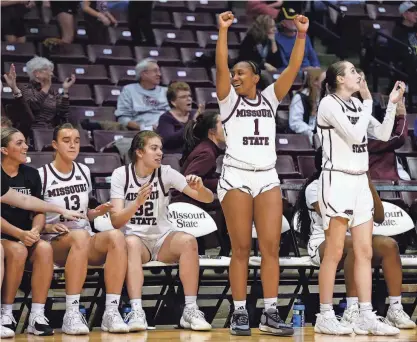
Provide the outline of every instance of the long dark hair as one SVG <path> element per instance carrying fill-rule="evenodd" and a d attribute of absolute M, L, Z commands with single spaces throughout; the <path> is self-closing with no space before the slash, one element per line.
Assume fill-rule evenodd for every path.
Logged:
<path fill-rule="evenodd" d="M 198 116 L 196 120 L 190 120 L 186 125 L 184 129 L 184 139 L 185 143 L 182 157 L 180 161 L 181 168 L 190 154 L 199 143 L 204 140 L 208 138 L 209 130 L 211 129 L 215 129 L 217 124 L 218 112 L 209 111 L 203 113 Z"/>
<path fill-rule="evenodd" d="M 311 183 L 319 178 L 322 170 L 321 164 L 322 162 L 322 149 L 321 147 L 316 151 L 315 158 L 315 165 L 316 171 L 304 184 L 298 195 L 298 197 L 295 206 L 295 212 L 299 211 L 299 217 L 297 225 L 297 229 L 301 234 L 301 238 L 307 243 L 309 239 L 311 231 L 311 221 L 306 201 L 306 189 Z"/>

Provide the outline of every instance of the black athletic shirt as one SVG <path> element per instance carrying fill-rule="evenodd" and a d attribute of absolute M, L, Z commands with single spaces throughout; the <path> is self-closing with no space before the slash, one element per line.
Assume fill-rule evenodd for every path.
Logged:
<path fill-rule="evenodd" d="M 3 188 L 6 181 L 9 185 L 9 187 L 21 193 L 33 196 L 41 199 L 42 185 L 38 171 L 31 167 L 30 167 L 23 164 L 19 166 L 19 172 L 15 177 L 11 177 L 4 172 L 3 167 L 1 171 L 2 185 L 2 195 L 4 191 Z M 33 212 L 11 206 L 1 202 L 1 216 L 10 223 L 23 230 L 31 230 L 32 226 Z M 18 240 L 6 234 L 1 234 L 1 238 L 16 241 Z"/>
<path fill-rule="evenodd" d="M 9 182 L 7 178 L 2 176 L 1 179 L 1 196 L 5 195 L 9 190 L 10 189 Z"/>

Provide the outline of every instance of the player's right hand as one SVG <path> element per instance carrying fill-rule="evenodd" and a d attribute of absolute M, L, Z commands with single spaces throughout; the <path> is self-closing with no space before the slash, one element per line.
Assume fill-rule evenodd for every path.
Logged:
<path fill-rule="evenodd" d="M 68 233 L 69 231 L 68 227 L 61 223 L 51 224 L 50 228 L 46 229 L 47 233 Z"/>
<path fill-rule="evenodd" d="M 222 28 L 227 28 L 231 26 L 233 22 L 234 18 L 234 16 L 232 12 L 231 11 L 227 11 L 220 14 L 219 13 L 218 20 L 219 26 Z"/>
<path fill-rule="evenodd" d="M 143 205 L 150 195 L 152 191 L 152 184 L 150 183 L 146 183 L 139 189 L 137 198 L 136 199 L 136 203 L 138 207 L 139 207 Z"/>
<path fill-rule="evenodd" d="M 29 247 L 31 246 L 38 241 L 40 237 L 39 234 L 37 234 L 31 231 L 23 231 L 23 232 L 21 235 L 20 240 L 24 245 Z"/>

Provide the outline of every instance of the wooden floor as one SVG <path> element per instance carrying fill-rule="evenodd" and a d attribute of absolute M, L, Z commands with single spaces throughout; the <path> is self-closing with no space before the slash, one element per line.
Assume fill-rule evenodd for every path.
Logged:
<path fill-rule="evenodd" d="M 389 342 L 393 341 L 404 342 L 412 341 L 417 342 L 417 329 L 409 330 L 402 330 L 400 335 L 396 337 L 358 336 L 335 336 L 315 334 L 312 327 L 300 329 L 296 329 L 294 337 L 279 337 L 262 334 L 258 329 L 253 329 L 251 337 L 239 337 L 230 335 L 228 329 L 215 329 L 210 332 L 196 332 L 185 330 L 156 330 L 139 333 L 125 334 L 115 334 L 103 333 L 99 330 L 95 330 L 86 336 L 71 336 L 56 332 L 54 336 L 48 337 L 41 337 L 30 335 L 17 335 L 14 340 L 20 342 L 24 342 L 28 341 L 39 342 L 43 341 L 47 342 L 52 341 L 75 342 L 94 342 L 98 341 L 115 342 L 121 341 L 150 342 L 162 341 L 177 342 L 206 342 L 210 341 L 257 342 L 277 341 L 312 342 L 330 342 L 345 341 L 360 342 L 364 341 L 383 342 Z"/>

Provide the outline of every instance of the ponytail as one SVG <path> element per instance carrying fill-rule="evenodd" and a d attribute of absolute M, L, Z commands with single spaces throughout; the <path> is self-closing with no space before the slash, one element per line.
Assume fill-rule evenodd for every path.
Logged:
<path fill-rule="evenodd" d="M 323 99 L 326 95 L 326 93 L 328 89 L 328 84 L 327 75 L 326 77 L 323 81 L 321 86 L 321 90 L 320 99 Z"/>

